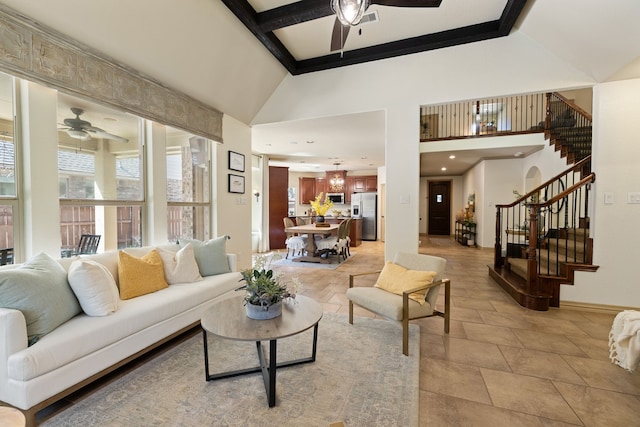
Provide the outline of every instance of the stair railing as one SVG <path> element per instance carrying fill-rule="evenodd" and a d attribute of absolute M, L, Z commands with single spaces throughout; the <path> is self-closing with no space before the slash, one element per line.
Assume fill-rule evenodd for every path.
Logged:
<path fill-rule="evenodd" d="M 528 204 L 529 218 L 532 230 L 542 230 L 534 241 L 532 234 L 529 235 L 529 245 L 527 249 L 528 271 L 528 282 L 533 272 L 535 275 L 560 276 L 563 272 L 561 267 L 563 263 L 592 264 L 592 249 L 588 233 L 589 227 L 589 200 L 590 184 L 595 181 L 595 173 L 591 173 L 562 192 L 557 194 L 547 201 Z"/>
<path fill-rule="evenodd" d="M 566 157 L 568 163 L 574 163 L 586 157 L 591 154 L 592 116 L 573 102 L 565 97 L 558 93 L 547 93 L 546 112 L 544 131 L 545 139 L 550 140 L 555 147 L 557 151 L 561 151 L 562 157 Z M 584 176 L 589 172 L 583 171 Z"/>
<path fill-rule="evenodd" d="M 592 160 L 589 156 L 511 203 L 503 205 L 496 205 L 496 234 L 494 258 L 495 269 L 505 267 L 507 257 L 527 258 L 527 289 L 532 295 L 543 293 L 539 287 L 539 276 L 561 276 L 564 264 L 590 264 L 592 255 L 591 241 L 588 237 L 589 200 L 590 184 L 595 181 L 595 173 L 591 173 L 580 179 L 585 164 Z M 503 242 L 507 244 L 504 251 Z"/>

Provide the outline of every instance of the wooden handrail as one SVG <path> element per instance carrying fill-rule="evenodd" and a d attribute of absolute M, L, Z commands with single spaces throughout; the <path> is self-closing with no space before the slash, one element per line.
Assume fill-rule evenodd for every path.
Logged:
<path fill-rule="evenodd" d="M 553 177 L 544 183 L 535 188 L 513 202 L 509 204 L 497 204 L 495 208 L 508 208 L 513 207 L 523 202 L 527 204 L 526 200 L 534 194 L 539 192 L 547 186 L 559 179 L 570 172 L 578 170 L 586 163 L 591 160 L 591 155 L 589 155 L 568 169 Z"/>
<path fill-rule="evenodd" d="M 576 104 L 559 93 L 557 92 L 553 92 L 553 95 L 561 100 L 579 113 L 585 117 L 590 121 L 592 121 L 592 115 L 580 107 Z"/>
<path fill-rule="evenodd" d="M 591 174 L 576 183 L 562 192 L 557 194 L 549 200 L 541 203 L 525 203 L 529 206 L 535 208 L 542 208 L 547 207 L 552 204 L 557 202 L 574 192 L 579 188 L 587 184 L 595 181 L 595 174 L 593 171 Z"/>

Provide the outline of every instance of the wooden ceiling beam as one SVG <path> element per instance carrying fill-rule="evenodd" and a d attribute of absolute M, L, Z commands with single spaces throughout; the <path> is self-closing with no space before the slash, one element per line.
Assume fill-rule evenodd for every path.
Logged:
<path fill-rule="evenodd" d="M 259 13 L 254 10 L 247 0 L 221 0 L 254 35 L 283 65 L 293 75 L 301 74 L 345 66 L 469 43 L 505 36 L 509 34 L 525 7 L 527 0 L 508 0 L 499 20 L 482 23 L 364 48 L 299 61 L 295 59 L 273 32 L 278 29 L 327 16 L 333 14 L 329 0 L 303 0 Z M 440 4 L 441 0 L 430 0 L 434 7 Z M 381 4 L 386 1 L 393 3 L 401 0 L 380 0 Z"/>
<path fill-rule="evenodd" d="M 257 21 L 262 31 L 268 32 L 289 26 L 332 15 L 333 14 L 329 0 L 303 0 L 259 13 L 257 16 Z"/>

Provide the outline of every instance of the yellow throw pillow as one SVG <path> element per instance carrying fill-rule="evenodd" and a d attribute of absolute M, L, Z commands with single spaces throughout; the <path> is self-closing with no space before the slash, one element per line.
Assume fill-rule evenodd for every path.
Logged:
<path fill-rule="evenodd" d="M 387 261 L 374 286 L 398 295 L 402 295 L 403 291 L 432 283 L 437 273 L 433 271 L 410 270 L 391 261 Z M 409 297 L 422 305 L 425 303 L 425 291 L 411 293 Z"/>
<path fill-rule="evenodd" d="M 165 279 L 162 259 L 158 251 L 154 249 L 141 258 L 135 257 L 123 251 L 119 251 L 118 271 L 120 298 L 124 300 L 150 293 L 166 288 L 168 285 Z"/>

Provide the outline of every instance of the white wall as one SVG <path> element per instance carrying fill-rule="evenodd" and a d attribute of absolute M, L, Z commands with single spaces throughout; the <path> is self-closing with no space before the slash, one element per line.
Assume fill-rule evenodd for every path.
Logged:
<path fill-rule="evenodd" d="M 483 247 L 494 247 L 495 241 L 496 204 L 505 204 L 510 203 L 514 200 L 513 189 L 521 189 L 523 174 L 527 172 L 523 167 L 523 159 L 502 159 L 500 160 L 487 160 L 483 162 L 484 181 L 482 185 L 476 182 L 477 188 L 481 188 L 485 190 L 476 192 L 477 206 L 483 208 L 477 208 L 476 212 L 477 224 L 479 236 L 479 245 Z"/>
<path fill-rule="evenodd" d="M 511 94 L 590 86 L 593 81 L 518 31 L 508 37 L 353 66 L 285 78 L 254 120 L 258 124 L 379 110 L 386 111 L 386 229 L 385 254 L 388 258 L 398 251 L 417 251 L 419 227 L 419 114 L 421 105 L 433 104 Z M 487 63 L 488 54 L 492 60 Z"/>
<path fill-rule="evenodd" d="M 231 236 L 231 240 L 227 241 L 227 251 L 238 254 L 238 268 L 242 269 L 251 267 L 252 248 L 251 244 L 252 218 L 251 214 L 252 202 L 252 180 L 251 131 L 250 127 L 225 114 L 223 118 L 223 134 L 224 144 L 218 144 L 214 147 L 216 151 L 216 161 L 214 169 L 216 178 L 216 191 L 214 195 L 213 206 L 217 211 L 217 215 L 214 226 L 214 234 L 218 236 L 225 235 Z M 232 171 L 228 171 L 228 154 L 229 150 L 245 155 L 245 172 L 232 172 L 245 177 L 245 194 L 228 193 L 228 174 Z"/>
<path fill-rule="evenodd" d="M 640 145 L 638 141 L 637 113 L 640 109 L 640 78 L 597 85 L 594 90 L 594 134 L 592 170 L 596 173 L 593 196 L 595 210 L 590 214 L 592 221 L 591 230 L 594 241 L 594 264 L 601 266 L 597 272 L 576 272 L 575 286 L 563 286 L 560 293 L 561 301 L 572 301 L 635 307 L 640 307 L 640 288 L 637 277 L 638 245 L 640 238 L 640 229 L 637 225 L 640 218 L 640 204 L 627 204 L 627 192 L 640 192 L 640 171 L 638 159 L 640 159 Z M 614 197 L 614 204 L 604 204 L 604 192 L 611 192 Z"/>

